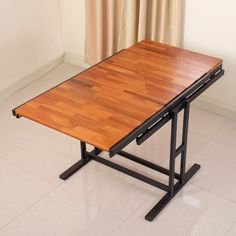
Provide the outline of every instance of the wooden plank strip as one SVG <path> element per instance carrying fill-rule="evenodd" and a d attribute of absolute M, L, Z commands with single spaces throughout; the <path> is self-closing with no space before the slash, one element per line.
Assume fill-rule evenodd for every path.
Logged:
<path fill-rule="evenodd" d="M 160 43 L 147 40 L 142 41 L 68 80 L 34 99 L 17 108 L 16 113 L 61 132 L 90 144 L 103 150 L 108 151 L 113 146 L 124 138 L 131 132 L 168 104 L 172 100 L 193 84 L 203 75 L 212 71 L 222 63 L 221 59 L 200 54 Z"/>

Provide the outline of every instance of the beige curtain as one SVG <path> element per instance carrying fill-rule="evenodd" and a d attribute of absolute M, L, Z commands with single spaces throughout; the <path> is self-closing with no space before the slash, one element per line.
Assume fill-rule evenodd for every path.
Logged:
<path fill-rule="evenodd" d="M 102 60 L 118 51 L 131 45 L 145 38 L 170 44 L 176 46 L 181 46 L 182 41 L 183 25 L 184 4 L 184 0 L 85 0 L 86 22 L 86 31 L 85 54 L 86 63 L 94 64 Z"/>

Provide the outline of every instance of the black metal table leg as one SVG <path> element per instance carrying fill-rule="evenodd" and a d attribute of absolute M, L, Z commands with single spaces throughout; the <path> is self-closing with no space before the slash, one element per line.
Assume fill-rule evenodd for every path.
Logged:
<path fill-rule="evenodd" d="M 63 180 L 67 180 L 70 177 L 85 165 L 92 159 L 89 158 L 87 159 L 82 159 L 77 162 L 61 174 L 60 175 L 59 177 Z"/>
<path fill-rule="evenodd" d="M 59 176 L 61 179 L 65 180 L 67 179 L 80 169 L 85 165 L 92 160 L 91 158 L 85 155 L 86 153 L 86 144 L 84 142 L 80 142 L 81 148 L 81 159 L 65 171 Z M 95 149 L 90 153 L 98 155 L 97 154 L 101 153 L 101 150 L 97 148 L 93 148 Z"/>
<path fill-rule="evenodd" d="M 184 183 L 181 183 L 181 181 L 179 181 L 174 185 L 174 189 L 173 194 L 171 197 L 169 193 L 166 193 L 162 199 L 153 207 L 145 217 L 145 219 L 149 221 L 153 221 L 153 220 L 161 211 L 174 197 L 183 187 L 191 178 L 200 168 L 200 165 L 196 164 L 195 164 L 186 172 L 185 176 L 185 180 Z"/>
<path fill-rule="evenodd" d="M 171 120 L 171 131 L 170 154 L 169 169 L 167 169 L 158 165 L 142 159 L 132 154 L 122 151 L 118 152 L 118 155 L 123 156 L 123 157 L 166 175 L 169 177 L 169 185 L 166 185 L 132 170 L 103 158 L 97 155 L 102 151 L 96 147 L 91 153 L 86 150 L 86 144 L 83 142 L 81 142 L 81 160 L 80 160 L 60 175 L 60 179 L 66 180 L 77 171 L 89 162 L 93 160 L 126 174 L 151 185 L 160 189 L 167 192 L 162 198 L 149 212 L 145 217 L 146 220 L 151 221 L 158 215 L 161 211 L 174 197 L 181 189 L 191 178 L 200 168 L 200 165 L 194 164 L 187 172 L 185 171 L 186 163 L 187 141 L 188 131 L 189 113 L 190 105 L 187 99 L 174 109 L 166 116 L 162 119 L 155 125 L 153 127 L 155 131 L 158 129 L 170 120 Z M 177 131 L 177 127 L 178 113 L 184 108 L 183 128 L 182 137 L 182 144 L 178 147 L 176 147 Z M 154 132 L 151 127 L 147 132 L 139 137 L 139 142 L 141 143 L 151 135 Z M 181 154 L 180 173 L 175 173 L 175 159 Z M 175 184 L 175 178 L 177 181 Z"/>
<path fill-rule="evenodd" d="M 86 149 L 86 143 L 81 141 L 80 143 L 81 155 L 81 159 L 85 159 L 86 160 L 87 159 L 85 155 Z"/>
<path fill-rule="evenodd" d="M 173 195 L 174 191 L 174 183 L 175 165 L 175 160 L 176 156 L 175 155 L 176 149 L 176 145 L 177 127 L 177 112 L 173 112 L 172 114 L 171 125 L 171 137 L 170 150 L 170 154 L 169 171 L 169 193 L 170 197 Z"/>
<path fill-rule="evenodd" d="M 184 108 L 183 128 L 182 135 L 182 143 L 176 150 L 176 144 L 177 122 L 177 110 L 173 111 L 171 118 L 171 140 L 170 149 L 169 182 L 169 191 L 164 196 L 150 211 L 145 217 L 146 220 L 151 221 L 157 216 L 160 212 L 171 200 L 178 192 L 190 179 L 200 168 L 200 165 L 194 164 L 185 174 L 186 161 L 187 143 L 188 129 L 189 117 L 190 103 L 186 100 Z M 181 153 L 180 172 L 180 178 L 178 182 L 174 185 L 175 165 L 175 158 Z"/>
<path fill-rule="evenodd" d="M 181 157 L 180 172 L 180 180 L 183 184 L 185 180 L 185 175 L 186 161 L 187 149 L 187 145 L 188 131 L 189 117 L 190 103 L 188 102 L 186 102 L 186 105 L 184 109 L 183 125 L 182 136 L 182 144 L 184 148 L 183 149 L 181 153 Z"/>

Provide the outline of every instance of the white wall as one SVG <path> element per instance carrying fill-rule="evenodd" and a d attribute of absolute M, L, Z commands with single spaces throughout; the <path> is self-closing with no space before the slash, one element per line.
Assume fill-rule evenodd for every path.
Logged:
<path fill-rule="evenodd" d="M 214 56 L 220 57 L 224 60 L 225 76 L 207 91 L 202 97 L 204 101 L 210 104 L 223 107 L 236 112 L 236 0 L 186 0 L 186 11 L 185 24 L 184 47 L 188 49 L 194 50 Z"/>
<path fill-rule="evenodd" d="M 66 55 L 66 60 L 73 63 L 78 64 L 83 64 L 84 58 L 85 33 L 85 1 L 83 0 L 60 0 L 61 12 L 62 17 L 63 39 Z"/>
<path fill-rule="evenodd" d="M 50 61 L 63 53 L 61 26 L 60 11 L 58 0 L 17 0 L 0 0 L 0 60 L 0 92 L 15 83 L 23 77 L 36 70 Z"/>

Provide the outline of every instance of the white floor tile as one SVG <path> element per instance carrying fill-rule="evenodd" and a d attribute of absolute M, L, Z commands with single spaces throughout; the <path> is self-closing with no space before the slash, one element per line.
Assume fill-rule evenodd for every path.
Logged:
<path fill-rule="evenodd" d="M 236 219 L 236 204 L 226 200 L 192 185 L 187 185 L 175 198 L 159 216 L 151 223 L 143 219 L 145 215 L 156 202 L 159 199 L 152 199 L 146 203 L 140 208 L 124 223 L 111 235 L 114 236 L 118 236 L 134 235 L 143 236 L 147 235 L 150 236 L 154 235 L 177 236 L 188 236 L 192 235 L 201 236 L 221 236 L 226 234 Z"/>
<path fill-rule="evenodd" d="M 62 188 L 74 194 L 84 192 L 88 192 L 86 199 L 87 202 L 92 205 L 103 211 L 107 212 L 112 215 L 122 220 L 124 220 L 131 214 L 146 200 L 152 196 L 158 195 L 156 192 L 156 188 L 148 185 L 132 178 L 133 177 L 128 176 L 110 168 L 95 162 L 91 162 L 85 166 L 77 173 L 67 181 L 63 184 Z"/>
<path fill-rule="evenodd" d="M 86 203 L 85 199 L 79 195 L 75 194 L 70 194 L 67 192 L 60 189 L 57 189 L 46 197 L 32 208 L 26 212 L 20 217 L 16 219 L 1 231 L 0 232 L 0 236 L 20 236 L 18 235 L 27 236 L 40 236 L 45 235 L 49 236 L 55 235 L 60 236 L 76 236 L 81 235 L 92 236 L 96 235 L 107 236 L 111 234 L 122 222 L 116 218 L 97 209 L 97 208 Z"/>
<path fill-rule="evenodd" d="M 194 131 L 196 133 L 207 138 L 210 138 L 225 124 L 227 120 L 224 118 L 200 109 L 195 107 L 191 107 L 190 115 L 190 119 L 189 126 L 190 131 Z"/>
<path fill-rule="evenodd" d="M 217 133 L 213 138 L 212 140 L 219 144 L 217 145 L 227 146 L 232 148 L 236 150 L 236 121 L 231 121 L 229 120 Z"/>
<path fill-rule="evenodd" d="M 11 152 L 4 156 L 4 159 L 13 163 L 20 167 L 29 171 L 40 177 L 50 183 L 55 185 L 59 184 L 63 182 L 59 177 L 60 174 L 80 159 L 80 149 L 79 142 L 74 139 L 62 134 L 46 128 L 49 131 L 45 131 L 43 135 L 36 136 L 29 141 L 19 147 L 13 152 Z"/>
<path fill-rule="evenodd" d="M 3 160 L 0 160 L 0 228 L 2 227 L 23 211 L 39 200 L 50 191 L 53 189 L 53 186 L 25 171 L 15 166 L 10 164 Z"/>
<path fill-rule="evenodd" d="M 2 156 L 9 153 L 9 152 L 13 152 L 16 148 L 24 145 L 25 143 L 41 133 L 41 126 L 38 125 L 31 121 L 24 119 L 17 119 L 11 115 L 11 109 L 9 108 L 7 112 L 8 113 L 1 113 L 0 118 L 0 128 L 1 132 L 0 139 L 1 152 L 0 156 Z"/>
<path fill-rule="evenodd" d="M 226 198 L 236 202 L 236 171 L 235 173 L 236 167 L 236 150 L 222 145 L 219 143 L 214 141 L 210 141 L 201 151 L 194 156 L 194 160 L 201 165 L 201 168 L 198 175 L 193 179 L 193 183 L 194 183 L 212 192 L 220 195 Z"/>
<path fill-rule="evenodd" d="M 228 233 L 227 232 L 226 236 L 235 236 L 236 234 L 236 222 L 230 229 Z"/>

